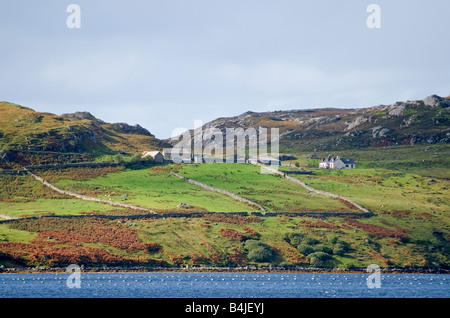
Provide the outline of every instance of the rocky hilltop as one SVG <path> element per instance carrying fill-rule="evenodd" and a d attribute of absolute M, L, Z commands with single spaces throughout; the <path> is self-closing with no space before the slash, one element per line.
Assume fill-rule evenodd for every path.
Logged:
<path fill-rule="evenodd" d="M 26 107 L 6 102 L 0 102 L 0 163 L 5 163 L 13 161 L 18 158 L 24 158 L 24 153 L 40 153 L 41 158 L 52 153 L 53 158 L 65 154 L 71 153 L 80 158 L 87 155 L 113 154 L 118 152 L 139 153 L 150 148 L 155 149 L 161 149 L 167 144 L 157 138 L 146 129 L 138 125 L 131 126 L 125 123 L 107 123 L 87 112 L 78 112 L 59 116 L 54 114 L 38 112 Z"/>
<path fill-rule="evenodd" d="M 270 128 L 279 128 L 280 140 L 280 150 L 288 152 L 303 151 L 347 149 L 396 145 L 412 145 L 418 143 L 448 143 L 450 139 L 450 96 L 445 98 L 433 95 L 421 100 L 399 102 L 389 105 L 381 105 L 373 107 L 354 109 L 343 109 L 329 108 L 264 112 L 246 112 L 238 116 L 217 119 L 204 125 L 202 129 L 219 128 L 224 133 L 226 128 L 247 128 L 254 127 L 257 131 L 259 127 Z M 209 140 L 206 136 L 206 145 Z"/>

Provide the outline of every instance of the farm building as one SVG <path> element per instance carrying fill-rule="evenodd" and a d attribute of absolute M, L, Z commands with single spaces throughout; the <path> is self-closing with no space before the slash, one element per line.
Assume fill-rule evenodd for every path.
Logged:
<path fill-rule="evenodd" d="M 154 161 L 158 163 L 160 163 L 164 162 L 164 158 L 163 154 L 159 151 L 144 151 L 142 154 L 142 158 L 149 156 L 153 157 Z"/>
<path fill-rule="evenodd" d="M 335 157 L 329 156 L 325 158 L 322 158 L 319 164 L 319 168 L 324 169 L 352 169 L 356 168 L 356 165 L 353 159 L 349 158 L 341 158 L 338 156 Z"/>

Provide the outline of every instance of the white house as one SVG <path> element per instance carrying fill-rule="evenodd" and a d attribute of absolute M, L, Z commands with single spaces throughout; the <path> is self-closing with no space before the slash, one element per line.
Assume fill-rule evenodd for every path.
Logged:
<path fill-rule="evenodd" d="M 349 158 L 341 158 L 337 155 L 336 158 L 329 156 L 325 158 L 322 158 L 320 163 L 319 164 L 319 168 L 324 169 L 352 169 L 356 168 L 356 165 L 353 159 Z"/>
<path fill-rule="evenodd" d="M 164 158 L 163 154 L 159 151 L 144 151 L 142 154 L 142 158 L 149 156 L 153 157 L 154 161 L 158 163 L 162 163 L 164 162 Z"/>

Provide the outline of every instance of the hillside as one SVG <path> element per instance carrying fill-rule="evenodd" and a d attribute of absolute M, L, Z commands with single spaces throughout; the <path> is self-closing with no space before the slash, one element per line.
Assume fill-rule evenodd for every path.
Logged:
<path fill-rule="evenodd" d="M 145 267 L 212 266 L 226 267 L 245 266 L 319 267 L 349 269 L 365 269 L 370 263 L 385 267 L 421 270 L 448 270 L 449 242 L 448 183 L 446 179 L 422 177 L 412 172 L 400 172 L 396 170 L 360 168 L 339 171 L 317 170 L 313 176 L 297 176 L 315 188 L 349 197 L 376 213 L 373 217 L 328 214 L 324 211 L 349 210 L 341 202 L 309 193 L 287 180 L 274 175 L 262 174 L 254 165 L 234 164 L 165 164 L 134 170 L 121 167 L 52 169 L 35 172 L 63 189 L 120 202 L 126 194 L 126 202 L 165 213 L 172 212 L 170 217 L 151 215 L 135 219 L 136 211 L 67 197 L 44 186 L 28 175 L 0 175 L 0 210 L 2 214 L 22 218 L 8 223 L 0 222 L 0 269 L 21 266 L 66 266 L 70 264 L 89 266 L 141 266 Z M 229 197 L 194 186 L 170 174 L 172 170 L 210 185 L 232 191 L 261 204 L 270 211 L 292 211 L 292 213 L 274 215 L 250 214 L 253 208 Z M 314 211 L 320 213 L 321 217 L 299 216 L 295 211 Z M 189 204 L 190 208 L 176 208 L 181 201 Z M 211 213 L 187 215 L 195 211 Z"/>
<path fill-rule="evenodd" d="M 312 174 L 293 175 L 294 181 L 280 175 L 262 173 L 259 166 L 235 163 L 221 164 L 150 164 L 146 166 L 120 166 L 55 168 L 36 170 L 35 174 L 65 191 L 61 193 L 34 178 L 29 174 L 0 174 L 0 218 L 19 218 L 0 222 L 0 269 L 21 266 L 65 266 L 69 264 L 81 264 L 87 266 L 135 266 L 151 267 L 214 266 L 225 267 L 246 266 L 317 267 L 351 269 L 364 269 L 371 264 L 408 270 L 448 270 L 450 238 L 449 215 L 449 113 L 450 99 L 432 96 L 421 101 L 411 101 L 362 109 L 326 109 L 282 111 L 262 113 L 248 112 L 236 117 L 218 119 L 204 126 L 221 128 L 280 127 L 282 152 L 295 154 L 296 159 L 288 160 L 291 164 L 311 170 Z M 84 111 L 58 116 L 7 103 L 0 103 L 0 168 L 12 168 L 20 164 L 99 159 L 99 155 L 140 152 L 143 147 L 166 148 L 165 143 L 140 126 L 107 123 Z M 330 153 L 356 159 L 357 169 L 329 170 L 317 169 L 319 158 Z M 268 213 L 255 214 L 255 207 L 219 192 L 211 191 L 176 177 L 172 172 L 214 188 L 222 189 L 263 206 Z M 135 210 L 92 201 L 77 199 L 68 192 L 115 202 L 122 202 L 158 212 L 138 217 Z M 319 190 L 350 199 L 373 213 L 365 217 L 346 201 L 317 194 Z M 312 192 L 297 183 L 301 182 L 318 191 Z M 287 170 L 299 168 L 282 167 Z"/>
<path fill-rule="evenodd" d="M 450 139 L 450 96 L 445 98 L 433 95 L 421 100 L 399 102 L 389 105 L 382 105 L 374 107 L 355 109 L 340 109 L 332 108 L 262 112 L 246 112 L 238 116 L 217 119 L 204 125 L 202 129 L 218 128 L 225 132 L 225 128 L 279 128 L 281 152 L 297 153 L 307 151 L 321 151 L 355 149 L 396 145 L 412 145 L 422 143 L 432 144 L 441 143 L 448 143 Z"/>
<path fill-rule="evenodd" d="M 158 139 L 147 130 L 139 125 L 131 126 L 125 123 L 108 123 L 96 118 L 88 112 L 79 112 L 71 114 L 64 114 L 60 116 L 54 114 L 38 112 L 26 107 L 6 102 L 0 102 L 0 163 L 4 168 L 8 168 L 8 163 L 23 161 L 31 161 L 34 154 L 38 153 L 42 160 L 47 157 L 53 159 L 57 158 L 61 161 L 74 160 L 81 161 L 92 156 L 122 152 L 137 153 L 149 149 L 160 149 L 164 147 L 165 143 Z"/>

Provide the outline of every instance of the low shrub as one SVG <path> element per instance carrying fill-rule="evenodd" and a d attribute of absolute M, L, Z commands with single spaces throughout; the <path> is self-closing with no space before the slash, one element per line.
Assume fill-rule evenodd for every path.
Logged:
<path fill-rule="evenodd" d="M 333 249 L 331 249 L 331 248 L 327 246 L 322 244 L 319 244 L 314 246 L 314 250 L 317 252 L 321 252 L 329 254 L 333 254 Z"/>
<path fill-rule="evenodd" d="M 338 245 L 334 246 L 334 247 L 332 251 L 334 255 L 336 255 L 340 256 L 344 255 L 346 251 L 341 247 L 343 246 Z"/>
<path fill-rule="evenodd" d="M 303 233 L 297 232 L 293 233 L 287 233 L 284 239 L 285 241 L 294 246 L 301 244 L 301 243 L 304 238 L 305 237 Z"/>
<path fill-rule="evenodd" d="M 345 241 L 339 240 L 335 245 L 335 247 L 338 247 L 342 249 L 346 252 L 348 252 L 351 248 L 350 244 L 349 243 Z"/>
<path fill-rule="evenodd" d="M 314 252 L 316 253 L 309 254 L 308 257 L 309 260 L 311 265 L 315 267 L 330 267 L 331 264 L 330 263 L 333 259 L 333 257 L 329 254 L 322 252 Z"/>
<path fill-rule="evenodd" d="M 307 255 L 308 255 L 315 252 L 315 250 L 312 246 L 305 244 L 301 244 L 297 246 L 297 248 L 302 254 Z"/>
<path fill-rule="evenodd" d="M 317 239 L 310 237 L 305 238 L 303 241 L 305 244 L 311 245 L 315 245 L 320 243 L 321 242 Z"/>
<path fill-rule="evenodd" d="M 273 258 L 274 254 L 273 250 L 270 250 L 262 247 L 258 247 L 250 251 L 248 255 L 248 259 L 251 261 L 256 262 L 270 262 Z"/>
<path fill-rule="evenodd" d="M 257 240 L 248 240 L 245 244 L 245 248 L 249 251 L 248 256 L 248 260 L 255 262 L 268 262 L 272 261 L 275 255 L 275 253 L 274 249 L 270 246 L 264 243 Z"/>
<path fill-rule="evenodd" d="M 249 250 L 255 249 L 260 247 L 267 248 L 271 248 L 270 246 L 258 240 L 256 240 L 250 239 L 252 240 L 247 240 L 245 243 L 245 248 Z"/>

